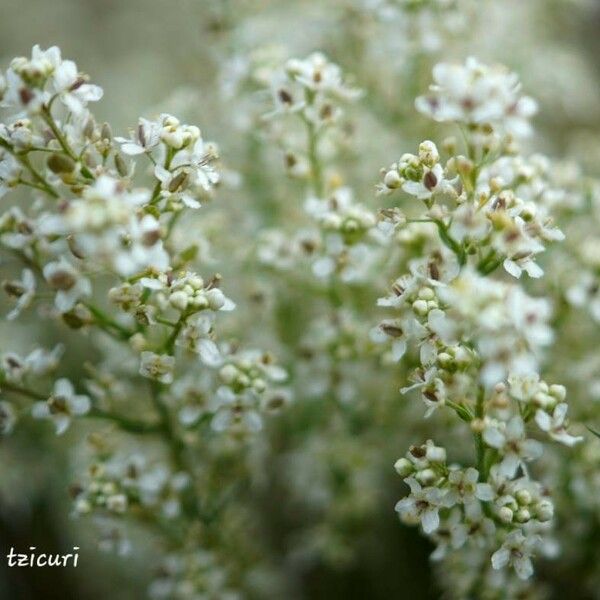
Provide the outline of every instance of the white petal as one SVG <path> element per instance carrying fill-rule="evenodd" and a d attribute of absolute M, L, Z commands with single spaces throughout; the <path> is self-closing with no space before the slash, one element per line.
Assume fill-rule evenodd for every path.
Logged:
<path fill-rule="evenodd" d="M 76 415 L 83 415 L 89 412 L 91 405 L 89 397 L 84 395 L 77 395 L 72 397 L 69 405 L 72 413 Z"/>
<path fill-rule="evenodd" d="M 487 427 L 483 432 L 483 438 L 487 445 L 499 449 L 503 447 L 506 441 L 504 436 L 497 428 L 493 427 Z"/>
<path fill-rule="evenodd" d="M 34 418 L 39 419 L 47 418 L 50 414 L 49 408 L 46 402 L 36 402 L 32 407 L 31 411 Z"/>
<path fill-rule="evenodd" d="M 523 556 L 514 560 L 514 567 L 518 577 L 523 580 L 530 578 L 533 573 L 533 568 L 532 563 L 528 556 Z"/>
<path fill-rule="evenodd" d="M 476 487 L 476 491 L 475 494 L 478 499 L 484 501 L 492 501 L 495 497 L 495 493 L 491 485 L 483 483 L 479 483 Z"/>
<path fill-rule="evenodd" d="M 216 344 L 212 340 L 206 339 L 201 339 L 198 343 L 198 351 L 200 358 L 207 366 L 216 367 L 222 363 L 222 357 Z"/>
<path fill-rule="evenodd" d="M 72 384 L 69 380 L 65 378 L 60 378 L 62 379 L 57 380 L 54 386 L 54 391 L 55 395 L 67 398 L 71 397 L 74 393 L 74 389 Z"/>
<path fill-rule="evenodd" d="M 58 415 L 53 418 L 55 429 L 57 435 L 63 435 L 68 428 L 70 424 L 70 418 L 65 415 Z"/>
<path fill-rule="evenodd" d="M 548 432 L 552 427 L 552 418 L 547 413 L 540 409 L 537 409 L 535 416 L 535 420 L 537 424 L 542 431 Z"/>
<path fill-rule="evenodd" d="M 492 567 L 497 570 L 503 568 L 508 564 L 510 556 L 510 551 L 506 548 L 501 548 L 492 555 L 491 559 Z"/>
<path fill-rule="evenodd" d="M 521 276 L 522 270 L 517 264 L 517 263 L 507 258 L 503 263 L 504 269 L 511 275 L 518 279 Z"/>
<path fill-rule="evenodd" d="M 431 533 L 436 530 L 439 526 L 440 521 L 439 517 L 438 510 L 434 508 L 431 508 L 426 510 L 423 514 L 421 520 L 424 533 Z"/>

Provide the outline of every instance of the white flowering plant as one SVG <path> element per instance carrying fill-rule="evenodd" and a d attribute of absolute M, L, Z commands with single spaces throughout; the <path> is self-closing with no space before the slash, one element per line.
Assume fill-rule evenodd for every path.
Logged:
<path fill-rule="evenodd" d="M 583 143 L 569 128 L 579 115 L 576 105 L 562 121 L 552 103 L 557 92 L 538 76 L 539 65 L 515 52 L 498 65 L 507 38 L 542 39 L 531 23 L 547 11 L 558 22 L 570 11 L 587 11 L 560 3 L 550 11 L 541 0 L 528 4 L 458 0 L 338 0 L 330 3 L 209 3 L 197 9 L 208 24 L 207 87 L 201 96 L 175 89 L 159 106 L 142 106 L 137 124 L 117 109 L 111 125 L 98 117 L 111 98 L 54 45 L 11 60 L 0 78 L 0 266 L 5 320 L 0 331 L 0 430 L 5 475 L 20 501 L 33 491 L 50 498 L 41 481 L 22 481 L 23 466 L 56 475 L 50 456 L 65 464 L 52 489 L 68 502 L 69 536 L 85 536 L 88 551 L 127 556 L 142 564 L 126 593 L 155 599 L 390 597 L 474 599 L 551 598 L 596 596 L 600 573 L 592 557 L 600 519 L 599 362 L 595 345 L 600 317 L 599 186 L 591 159 L 567 144 Z M 279 25 L 287 44 L 265 44 L 264 30 Z M 490 32 L 486 24 L 511 10 L 506 31 Z"/>

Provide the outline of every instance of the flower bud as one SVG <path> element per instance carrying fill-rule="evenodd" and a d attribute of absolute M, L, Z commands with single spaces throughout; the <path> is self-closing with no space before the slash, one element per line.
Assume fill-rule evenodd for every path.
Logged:
<path fill-rule="evenodd" d="M 505 523 L 509 523 L 512 522 L 514 513 L 513 512 L 509 507 L 505 506 L 502 506 L 498 511 L 498 516 L 501 521 Z"/>
<path fill-rule="evenodd" d="M 396 170 L 390 170 L 385 174 L 384 179 L 384 184 L 387 188 L 392 189 L 396 189 L 402 185 L 402 179 Z"/>
<path fill-rule="evenodd" d="M 427 302 L 423 300 L 416 300 L 412 305 L 413 310 L 419 315 L 423 316 L 427 314 L 428 313 L 428 309 Z"/>
<path fill-rule="evenodd" d="M 401 457 L 403 458 L 398 459 L 394 465 L 394 467 L 398 474 L 402 477 L 406 477 L 413 473 L 414 468 L 411 462 L 407 458 Z"/>
<path fill-rule="evenodd" d="M 442 141 L 442 148 L 447 154 L 452 155 L 456 154 L 457 150 L 457 139 L 453 136 L 449 136 Z"/>
<path fill-rule="evenodd" d="M 117 171 L 121 177 L 126 177 L 128 174 L 128 168 L 126 163 L 120 153 L 116 153 L 114 157 L 114 161 L 115 167 Z"/>
<path fill-rule="evenodd" d="M 216 311 L 221 309 L 225 304 L 225 297 L 222 291 L 218 288 L 214 288 L 206 291 L 206 297 L 208 304 L 211 309 Z"/>
<path fill-rule="evenodd" d="M 445 448 L 436 446 L 428 446 L 426 450 L 426 458 L 431 462 L 444 463 L 446 460 L 446 452 Z"/>
<path fill-rule="evenodd" d="M 531 514 L 529 510 L 527 508 L 523 507 L 518 510 L 515 514 L 515 520 L 520 523 L 524 523 L 528 522 L 531 518 Z"/>
<path fill-rule="evenodd" d="M 183 290 L 179 290 L 172 293 L 169 298 L 169 303 L 175 308 L 180 311 L 184 311 L 188 306 L 189 296 Z"/>
<path fill-rule="evenodd" d="M 146 339 L 143 334 L 138 332 L 131 336 L 128 341 L 132 349 L 137 352 L 140 353 L 146 349 Z"/>
<path fill-rule="evenodd" d="M 528 490 L 524 489 L 520 489 L 515 493 L 515 497 L 518 503 L 522 505 L 527 505 L 531 504 L 532 500 L 532 498 L 531 494 Z"/>
<path fill-rule="evenodd" d="M 537 519 L 541 522 L 546 522 L 552 519 L 554 514 L 554 507 L 551 501 L 546 499 L 543 499 L 537 504 L 535 512 Z"/>
<path fill-rule="evenodd" d="M 470 427 L 473 432 L 478 434 L 483 432 L 485 428 L 485 424 L 482 418 L 474 418 L 470 423 Z"/>
<path fill-rule="evenodd" d="M 56 153 L 51 155 L 47 160 L 47 166 L 53 173 L 57 174 L 61 174 L 72 173 L 75 168 L 75 162 L 69 157 L 63 154 Z"/>
<path fill-rule="evenodd" d="M 111 128 L 109 124 L 105 122 L 102 126 L 100 134 L 101 134 L 101 139 L 108 142 L 112 141 L 112 132 Z"/>
<path fill-rule="evenodd" d="M 237 377 L 238 371 L 234 365 L 228 364 L 221 368 L 219 372 L 220 377 L 224 383 L 229 384 L 233 383 Z"/>
<path fill-rule="evenodd" d="M 423 485 L 431 485 L 436 479 L 436 473 L 432 469 L 428 468 L 416 473 L 415 478 Z"/>
<path fill-rule="evenodd" d="M 552 384 L 549 389 L 549 393 L 556 398 L 559 402 L 563 402 L 566 397 L 566 389 L 564 385 Z"/>
<path fill-rule="evenodd" d="M 419 146 L 419 158 L 420 162 L 430 167 L 434 166 L 435 164 L 439 162 L 439 153 L 436 146 L 432 141 L 427 140 L 422 142 Z"/>

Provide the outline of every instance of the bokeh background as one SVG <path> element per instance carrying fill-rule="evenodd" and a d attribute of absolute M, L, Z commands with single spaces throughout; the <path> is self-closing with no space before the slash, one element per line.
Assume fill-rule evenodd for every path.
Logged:
<path fill-rule="evenodd" d="M 218 140 L 225 167 L 244 176 L 240 185 L 224 190 L 218 204 L 199 217 L 216 255 L 231 257 L 218 267 L 229 281 L 228 292 L 247 308 L 231 325 L 232 331 L 246 330 L 245 338 L 269 347 L 298 345 L 302 330 L 301 309 L 291 291 L 278 306 L 289 327 L 274 343 L 266 306 L 253 295 L 260 286 L 260 275 L 243 273 L 243 256 L 257 230 L 285 218 L 292 202 L 301 203 L 301 193 L 283 179 L 280 154 L 261 146 L 253 129 L 244 126 L 244 116 L 252 107 L 251 97 L 231 74 L 236 57 L 245 56 L 266 45 L 282 47 L 283 56 L 301 56 L 320 49 L 352 75 L 366 93 L 354 115 L 356 147 L 348 149 L 347 163 L 350 182 L 366 203 L 376 206 L 373 190 L 380 168 L 430 135 L 431 126 L 415 115 L 411 99 L 426 88 L 432 66 L 437 60 L 470 56 L 506 64 L 518 72 L 528 93 L 538 99 L 541 109 L 536 121 L 536 147 L 550 155 L 578 161 L 592 175 L 600 174 L 600 6 L 598 0 L 480 0 L 472 6 L 467 26 L 428 47 L 416 23 L 380 22 L 364 12 L 365 2 L 355 0 L 0 0 L 0 60 L 4 68 L 13 56 L 27 54 L 33 44 L 60 46 L 65 57 L 73 58 L 106 92 L 95 110 L 98 121 L 109 120 L 115 131 L 124 132 L 142 115 L 150 116 L 165 109 L 201 126 L 205 138 Z M 406 424 L 411 413 L 403 413 L 403 425 L 393 425 L 394 403 L 381 416 L 387 426 L 370 432 L 367 452 L 377 456 L 363 485 L 378 487 L 367 513 L 349 524 L 337 558 L 318 558 L 296 564 L 288 555 L 306 521 L 294 516 L 293 503 L 285 509 L 288 493 L 285 470 L 266 474 L 270 483 L 247 500 L 255 504 L 259 527 L 273 561 L 291 582 L 285 598 L 423 599 L 440 597 L 427 560 L 430 549 L 416 531 L 400 525 L 392 508 L 403 486 L 390 467 L 406 446 L 424 431 Z M 0 599 L 141 598 L 151 576 L 150 565 L 161 549 L 147 542 L 143 531 L 132 533 L 140 549 L 124 559 L 97 551 L 92 528 L 69 518 L 72 455 L 45 430 L 33 424 L 0 441 L 0 547 L 3 555 L 11 545 L 62 552 L 76 544 L 83 548 L 79 569 L 9 570 L 0 559 Z M 0 323 L 0 352 L 8 341 L 23 348 L 59 337 L 54 328 Z M 554 598 L 598 598 L 579 585 L 578 575 L 541 564 L 541 577 L 551 584 Z M 72 338 L 67 355 L 74 371 L 82 357 L 95 360 L 83 341 Z M 366 380 L 365 394 L 393 396 L 398 388 L 388 381 L 384 392 Z M 284 426 L 269 433 L 283 452 L 290 449 Z M 336 518 L 323 511 L 314 523 Z M 253 329 L 249 324 L 264 321 L 268 326 Z M 263 592 L 256 597 L 281 597 Z"/>

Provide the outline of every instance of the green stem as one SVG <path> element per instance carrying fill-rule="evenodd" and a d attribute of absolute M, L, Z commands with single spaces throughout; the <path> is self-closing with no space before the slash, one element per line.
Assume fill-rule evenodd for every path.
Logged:
<path fill-rule="evenodd" d="M 177 470 L 185 472 L 190 476 L 191 484 L 185 491 L 182 498 L 183 502 L 183 507 L 187 515 L 193 519 L 202 518 L 200 512 L 198 499 L 194 484 L 194 470 L 187 460 L 185 444 L 178 435 L 168 408 L 161 398 L 161 384 L 157 382 L 151 382 L 151 395 L 152 401 L 156 409 L 160 416 L 162 429 L 168 442 L 174 464 Z"/>
<path fill-rule="evenodd" d="M 460 265 L 463 266 L 466 262 L 466 254 L 462 245 L 452 238 L 448 232 L 448 227 L 441 220 L 435 219 L 433 221 L 437 226 L 441 241 L 451 250 L 452 250 L 457 257 Z"/>
<path fill-rule="evenodd" d="M 49 108 L 45 105 L 42 109 L 42 117 L 51 130 L 62 149 L 75 163 L 81 163 L 81 174 L 88 179 L 94 179 L 93 175 L 86 165 L 80 162 L 80 159 L 71 148 L 53 118 Z"/>
<path fill-rule="evenodd" d="M 44 401 L 48 399 L 48 396 L 27 388 L 14 384 L 10 383 L 5 380 L 0 376 L 0 389 L 15 393 L 37 401 Z"/>
<path fill-rule="evenodd" d="M 487 475 L 485 471 L 485 447 L 482 435 L 482 433 L 474 433 L 477 461 L 477 468 L 479 472 L 479 481 L 485 482 L 487 479 Z M 480 385 L 478 392 L 475 409 L 475 417 L 482 420 L 484 416 L 484 398 L 485 392 L 484 388 Z"/>
<path fill-rule="evenodd" d="M 94 407 L 90 411 L 86 416 L 110 421 L 119 426 L 119 428 L 130 433 L 142 434 L 149 433 L 158 433 L 164 431 L 163 426 L 159 423 L 149 423 L 132 419 Z"/>
<path fill-rule="evenodd" d="M 14 148 L 9 143 L 4 140 L 0 139 L 0 146 L 2 147 L 12 154 L 31 175 L 41 190 L 45 192 L 52 197 L 56 199 L 60 197 L 58 193 L 35 168 L 31 163 L 27 155 L 16 152 Z M 21 181 L 21 183 L 27 184 L 28 182 Z"/>
<path fill-rule="evenodd" d="M 179 334 L 181 330 L 184 325 L 188 315 L 183 312 L 178 321 L 173 325 L 173 330 L 167 339 L 164 345 L 163 350 L 172 356 L 174 349 L 175 343 Z"/>
<path fill-rule="evenodd" d="M 493 261 L 487 264 L 482 268 L 478 267 L 478 269 L 482 275 L 488 275 L 495 271 L 504 261 L 504 257 L 502 256 L 497 258 Z"/>
<path fill-rule="evenodd" d="M 117 333 L 121 339 L 126 340 L 130 338 L 133 334 L 133 333 L 110 317 L 100 309 L 90 303 L 85 302 L 84 304 L 90 311 L 97 320 L 97 324 L 101 326 L 103 325 Z"/>
<path fill-rule="evenodd" d="M 314 123 L 303 114 L 302 119 L 306 127 L 308 140 L 308 146 L 307 150 L 311 173 L 312 184 L 314 193 L 318 198 L 322 198 L 325 190 L 321 164 L 318 152 L 318 144 L 319 138 L 317 130 Z M 306 96 L 307 105 L 312 105 L 314 101 L 314 94 L 307 91 Z"/>
<path fill-rule="evenodd" d="M 149 204 L 154 204 L 158 200 L 162 187 L 162 182 L 157 179 L 156 183 L 152 192 L 152 195 Z M 175 154 L 172 148 L 168 148 L 166 153 L 164 165 L 163 166 L 165 170 L 169 170 L 170 164 Z"/>

